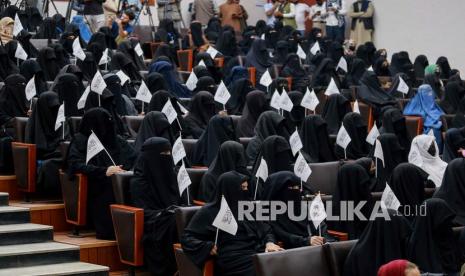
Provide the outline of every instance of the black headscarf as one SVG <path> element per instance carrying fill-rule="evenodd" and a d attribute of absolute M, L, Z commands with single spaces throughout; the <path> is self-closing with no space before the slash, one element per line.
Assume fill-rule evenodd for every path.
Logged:
<path fill-rule="evenodd" d="M 450 162 L 446 169 L 441 187 L 436 192 L 434 195 L 435 198 L 439 198 L 445 200 L 456 214 L 454 221 L 457 225 L 465 226 L 465 163 L 465 159 L 461 158 L 457 158 Z"/>
<path fill-rule="evenodd" d="M 238 122 L 237 128 L 237 132 L 239 137 L 252 137 L 254 134 L 254 129 L 258 119 L 261 114 L 269 109 L 265 93 L 259 90 L 255 90 L 248 93 L 246 97 L 246 103 L 243 110 L 242 115 Z"/>
<path fill-rule="evenodd" d="M 207 27 L 204 32 L 207 38 L 210 42 L 214 42 L 218 39 L 219 35 L 222 31 L 221 23 L 220 19 L 216 17 L 212 17 L 208 22 Z"/>
<path fill-rule="evenodd" d="M 349 71 L 346 78 L 347 78 L 348 85 L 352 86 L 353 85 L 357 86 L 360 85 L 360 80 L 366 71 L 366 66 L 363 60 L 358 58 L 354 58 L 351 64 L 350 63 Z"/>
<path fill-rule="evenodd" d="M 86 51 L 85 52 L 85 57 L 84 61 L 80 60 L 77 60 L 77 65 L 81 70 L 83 74 L 85 80 L 89 81 L 90 82 L 93 78 L 98 69 L 97 64 L 98 61 L 96 61 L 92 52 Z"/>
<path fill-rule="evenodd" d="M 305 117 L 305 108 L 302 106 L 300 104 L 302 100 L 303 96 L 302 92 L 298 91 L 291 91 L 287 94 L 291 100 L 293 104 L 293 108 L 292 108 L 291 112 L 283 111 L 283 114 L 286 119 L 288 125 L 288 129 L 293 130 L 297 128 L 300 130 L 302 125 L 302 123 Z"/>
<path fill-rule="evenodd" d="M 379 81 L 375 73 L 370 71 L 366 71 L 360 80 L 361 85 L 358 89 L 357 94 L 360 100 L 366 103 L 371 106 L 374 110 L 375 118 L 377 118 L 382 107 L 390 105 L 396 105 L 396 101 L 395 98 L 382 89 Z"/>
<path fill-rule="evenodd" d="M 286 62 L 288 54 L 289 54 L 289 44 L 287 41 L 281 40 L 276 43 L 276 46 L 273 59 L 273 63 L 278 64 L 283 64 Z"/>
<path fill-rule="evenodd" d="M 127 40 L 120 43 L 117 50 L 123 53 L 128 57 L 129 57 L 138 70 L 147 70 L 147 68 L 143 60 L 143 57 L 138 56 L 135 51 L 135 46 L 140 42 L 136 39 L 132 39 L 128 41 Z"/>
<path fill-rule="evenodd" d="M 445 162 L 449 163 L 450 162 L 456 158 L 462 157 L 460 153 L 457 151 L 461 148 L 465 149 L 465 128 L 459 128 L 461 129 L 453 128 L 447 131 L 445 135 L 443 156 L 442 158 Z"/>
<path fill-rule="evenodd" d="M 263 73 L 272 65 L 265 41 L 260 39 L 256 39 L 253 43 L 251 48 L 247 54 L 246 59 L 246 66 L 251 67 L 255 67 L 257 71 L 257 78 L 260 78 Z"/>
<path fill-rule="evenodd" d="M 440 78 L 443 79 L 449 79 L 449 78 L 451 75 L 451 68 L 449 64 L 449 62 L 447 58 L 443 56 L 442 56 L 437 59 L 436 63 L 439 67 L 441 70 Z"/>
<path fill-rule="evenodd" d="M 375 220 L 368 223 L 365 230 L 355 245 L 350 252 L 345 262 L 343 275 L 349 276 L 362 275 L 377 275 L 378 268 L 392 260 L 401 259 L 406 259 L 407 253 L 407 240 L 411 232 L 411 228 L 407 219 L 402 216 L 397 215 L 394 210 L 388 210 L 390 219 L 388 220 L 383 217 L 378 216 Z M 372 256 L 369 258 L 366 256 Z"/>
<path fill-rule="evenodd" d="M 210 166 L 208 170 L 203 177 L 200 184 L 199 199 L 203 200 L 206 202 L 210 202 L 214 200 L 217 193 L 217 180 L 224 172 L 235 171 L 245 175 L 250 175 L 246 168 L 247 164 L 243 145 L 235 141 L 227 141 L 220 145 L 217 155 Z"/>
<path fill-rule="evenodd" d="M 327 87 L 332 79 L 334 79 L 335 83 L 340 90 L 342 88 L 340 80 L 335 70 L 336 64 L 329 58 L 324 58 L 319 65 L 312 77 L 312 80 L 311 87 L 315 88 L 316 87 Z"/>
<path fill-rule="evenodd" d="M 327 57 L 332 59 L 336 64 L 339 62 L 340 58 L 344 56 L 344 51 L 343 47 L 341 43 L 337 41 L 332 41 L 329 46 L 327 50 Z"/>
<path fill-rule="evenodd" d="M 287 127 L 286 119 L 280 115 L 276 112 L 272 111 L 267 111 L 262 113 L 258 119 L 254 132 L 255 134 L 253 139 L 249 143 L 246 151 L 249 162 L 255 160 L 259 153 L 259 149 L 266 138 L 272 135 L 278 135 L 284 137 L 287 141 L 290 137 L 290 133 Z"/>
<path fill-rule="evenodd" d="M 369 145 L 366 141 L 367 133 L 367 126 L 364 122 L 360 114 L 354 112 L 350 112 L 345 115 L 343 120 L 343 124 L 345 128 L 351 139 L 351 143 L 347 146 L 346 151 L 347 159 L 353 159 L 353 160 L 367 156 L 369 152 Z M 336 153 L 337 157 L 341 159 L 345 158 L 344 150 L 343 148 L 336 144 L 335 143 Z"/>
<path fill-rule="evenodd" d="M 32 77 L 35 77 L 35 81 L 36 91 L 38 95 L 47 90 L 47 85 L 44 79 L 44 75 L 42 70 L 40 66 L 36 60 L 28 59 L 21 64 L 20 69 L 20 73 L 25 79 L 27 83 Z"/>
<path fill-rule="evenodd" d="M 65 117 L 78 116 L 82 116 L 83 111 L 77 109 L 77 104 L 81 96 L 84 91 L 84 87 L 82 83 L 76 75 L 70 73 L 66 73 L 58 76 L 56 85 L 54 87 L 54 91 L 57 92 L 59 98 L 60 104 L 65 103 Z"/>
<path fill-rule="evenodd" d="M 10 75 L 19 73 L 19 69 L 14 62 L 10 59 L 6 50 L 4 46 L 0 46 L 0 77 L 3 81 Z"/>
<path fill-rule="evenodd" d="M 110 65 L 111 70 L 121 70 L 130 78 L 131 82 L 138 81 L 140 81 L 142 78 L 137 68 L 129 57 L 127 57 L 124 53 L 118 52 L 116 52 L 113 56 Z"/>
<path fill-rule="evenodd" d="M 437 72 L 433 74 L 425 74 L 423 82 L 423 84 L 427 84 L 430 85 L 435 93 L 436 98 L 440 98 L 439 99 L 443 98 L 443 85 L 439 76 L 439 72 Z"/>
<path fill-rule="evenodd" d="M 292 90 L 297 90 L 303 93 L 305 92 L 307 87 L 310 85 L 310 79 L 306 71 L 300 63 L 300 59 L 297 54 L 292 53 L 287 56 L 287 58 L 280 75 L 284 77 L 292 77 Z"/>
<path fill-rule="evenodd" d="M 211 75 L 215 80 L 216 83 L 219 83 L 222 79 L 222 75 L 219 69 L 215 66 L 215 62 L 211 56 L 207 53 L 206 52 L 202 52 L 197 54 L 194 61 L 194 64 L 197 65 L 203 60 L 207 68 Z"/>
<path fill-rule="evenodd" d="M 184 120 L 183 115 L 178 104 L 178 100 L 165 90 L 160 90 L 154 93 L 149 104 L 148 111 L 161 111 L 169 99 L 173 107 L 176 111 L 178 116 L 177 117 L 177 122 L 173 122 L 173 129 L 175 132 L 176 137 L 180 135 L 178 134 L 182 131 L 184 138 L 188 135 L 184 126 Z M 181 127 L 178 125 L 181 124 Z"/>
<path fill-rule="evenodd" d="M 233 31 L 223 31 L 216 42 L 216 47 L 219 52 L 224 56 L 228 57 L 232 57 L 237 56 L 239 52 L 237 46 L 235 34 Z"/>
<path fill-rule="evenodd" d="M 459 108 L 461 103 L 461 100 L 464 98 L 465 94 L 465 88 L 462 86 L 457 82 L 448 82 L 445 88 L 444 98 L 439 102 L 439 107 L 447 113 L 445 114 L 455 114 Z"/>
<path fill-rule="evenodd" d="M 30 40 L 32 37 L 32 35 L 25 30 L 23 30 L 18 34 L 17 39 L 20 44 L 21 42 L 21 44 L 23 48 L 26 52 L 27 53 L 29 58 L 33 58 L 37 57 L 38 53 L 38 49 L 30 42 Z"/>
<path fill-rule="evenodd" d="M 401 146 L 405 152 L 409 152 L 411 142 L 408 136 L 405 117 L 403 116 L 401 111 L 397 108 L 388 108 L 383 112 L 382 121 L 382 128 L 380 129 L 380 133 L 392 133 L 396 135 Z"/>
<path fill-rule="evenodd" d="M 457 110 L 456 109 L 456 114 L 453 119 L 452 122 L 452 127 L 455 128 L 461 128 L 465 127 L 465 98 L 464 96 L 461 100 Z"/>
<path fill-rule="evenodd" d="M 59 64 L 58 64 L 54 49 L 50 47 L 43 47 L 39 52 L 38 59 L 37 57 L 38 62 L 44 73 L 44 77 L 46 81 L 54 81 L 60 70 Z"/>
<path fill-rule="evenodd" d="M 0 92 L 0 127 L 15 117 L 25 117 L 27 113 L 29 105 L 25 95 L 25 90 L 26 82 L 24 77 L 18 74 L 14 74 L 9 76 L 5 79 L 5 83 Z"/>
<path fill-rule="evenodd" d="M 255 175 L 260 165 L 262 157 L 267 163 L 268 173 L 270 175 L 276 172 L 283 171 L 292 171 L 292 166 L 293 158 L 291 149 L 288 141 L 282 137 L 277 135 L 271 135 L 265 139 L 260 148 L 260 151 L 255 160 L 252 171 L 252 175 Z"/>
<path fill-rule="evenodd" d="M 68 56 L 62 44 L 58 43 L 55 43 L 50 45 L 50 47 L 54 49 L 58 65 L 61 68 L 67 65 L 68 64 L 70 64 L 70 61 Z"/>
<path fill-rule="evenodd" d="M 190 160 L 194 163 L 192 164 L 209 166 L 213 161 L 220 147 L 220 145 L 226 141 L 238 141 L 235 131 L 234 125 L 231 117 L 216 115 L 210 119 L 207 127 L 203 133 L 198 140 L 194 147 L 193 160 Z"/>
<path fill-rule="evenodd" d="M 107 47 L 105 34 L 99 31 L 92 34 L 92 35 L 90 39 L 86 50 L 92 52 L 96 62 L 98 63 L 102 57 L 103 53 Z M 109 55 L 110 53 L 112 51 L 109 51 Z"/>
<path fill-rule="evenodd" d="M 191 47 L 195 47 L 196 48 L 200 47 L 205 44 L 204 40 L 203 39 L 202 24 L 199 22 L 192 22 L 190 25 L 190 32 L 192 39 L 194 45 L 191 45 Z"/>
<path fill-rule="evenodd" d="M 398 73 L 398 74 L 394 76 L 392 82 L 390 90 L 389 89 L 388 94 L 394 97 L 399 98 L 411 98 L 414 96 L 414 92 L 412 88 L 414 88 L 416 84 L 416 80 L 414 79 L 410 79 L 409 75 L 408 75 L 404 73 Z M 404 94 L 398 91 L 398 89 L 400 82 L 400 78 L 402 78 L 409 88 L 408 94 Z"/>
<path fill-rule="evenodd" d="M 137 152 L 139 152 L 143 148 L 143 144 L 151 137 L 160 137 L 164 138 L 169 141 L 172 146 L 175 141 L 175 136 L 174 132 L 165 115 L 158 111 L 151 111 L 145 115 L 138 132 L 134 147 Z"/>
<path fill-rule="evenodd" d="M 123 95 L 127 93 L 128 92 L 124 91 L 125 86 L 121 86 L 121 80 L 116 74 L 112 73 L 108 73 L 103 76 L 103 77 L 107 86 L 107 89 L 113 94 L 114 98 L 115 109 L 118 115 L 123 116 L 128 115 L 128 113 Z"/>
<path fill-rule="evenodd" d="M 200 91 L 191 98 L 190 105 L 190 110 L 188 114 L 184 119 L 186 125 L 192 135 L 194 139 L 198 139 L 206 128 L 209 121 L 216 113 L 214 97 L 211 93 L 204 91 Z"/>
<path fill-rule="evenodd" d="M 231 94 L 231 98 L 228 101 L 226 105 L 227 110 L 229 115 L 239 115 L 241 114 L 246 103 L 246 97 L 248 93 L 254 89 L 252 83 L 246 78 L 242 78 L 231 83 L 228 88 Z"/>
<path fill-rule="evenodd" d="M 413 231 L 408 244 L 408 259 L 418 265 L 421 271 L 432 273 L 449 273 L 453 274 L 458 273 L 464 261 L 459 259 L 460 253 L 460 244 L 457 243 L 459 237 L 455 237 L 452 229 L 455 213 L 444 200 L 437 198 L 433 198 L 425 201 L 425 215 L 416 217 L 413 226 Z"/>
<path fill-rule="evenodd" d="M 167 57 L 172 64 L 177 64 L 178 60 L 177 61 L 176 50 L 173 46 L 166 44 L 162 44 L 158 46 L 154 56 L 153 57 L 152 62 L 154 62 L 158 59 L 162 57 Z"/>
<path fill-rule="evenodd" d="M 427 57 L 424 55 L 418 55 L 415 60 L 414 63 L 414 70 L 416 78 L 420 78 L 420 79 L 424 78 L 425 73 L 425 69 L 429 64 Z"/>
<path fill-rule="evenodd" d="M 377 139 L 380 141 L 383 152 L 384 160 L 384 167 L 382 161 L 376 158 L 377 174 L 377 185 L 371 190 L 378 192 L 383 191 L 385 187 L 386 182 L 389 182 L 392 172 L 396 166 L 404 162 L 408 161 L 404 150 L 401 146 L 398 139 L 396 135 L 391 133 L 380 134 Z"/>
<path fill-rule="evenodd" d="M 170 19 L 164 19 L 160 20 L 159 25 L 155 34 L 155 41 L 158 42 L 163 42 L 169 44 L 173 43 L 177 45 L 178 43 L 178 38 L 180 38 L 180 35 L 176 29 L 174 25 L 174 21 Z"/>
<path fill-rule="evenodd" d="M 328 97 L 323 110 L 322 116 L 327 123 L 328 134 L 337 134 L 341 125 L 343 119 L 346 114 L 352 111 L 349 100 L 344 97 L 343 95 L 339 94 L 333 94 Z"/>
<path fill-rule="evenodd" d="M 198 91 L 207 91 L 213 95 L 215 94 L 216 90 L 216 86 L 215 81 L 212 77 L 208 76 L 202 76 L 204 77 L 200 77 L 197 83 L 197 85 L 193 92 L 195 94 L 200 92 Z"/>
<path fill-rule="evenodd" d="M 391 74 L 389 68 L 389 64 L 385 56 L 381 56 L 374 61 L 373 69 L 377 76 L 391 76 Z"/>
<path fill-rule="evenodd" d="M 110 28 L 106 26 L 99 28 L 99 32 L 103 33 L 105 35 L 105 39 L 107 48 L 112 49 L 116 49 L 117 47 L 117 45 Z"/>
<path fill-rule="evenodd" d="M 336 160 L 333 150 L 331 147 L 326 121 L 319 115 L 308 115 L 303 122 L 302 127 L 300 134 L 302 138 L 303 147 L 302 152 L 307 162 L 313 163 L 328 162 Z"/>
<path fill-rule="evenodd" d="M 169 88 L 168 87 L 164 78 L 160 73 L 155 72 L 148 74 L 145 81 L 147 86 L 152 94 L 153 94 L 161 90 L 166 90 Z"/>
<path fill-rule="evenodd" d="M 390 66 L 391 75 L 395 75 L 399 73 L 404 73 L 413 77 L 414 74 L 413 69 L 413 65 L 411 61 L 410 60 L 408 52 L 404 51 L 402 51 L 392 55 Z"/>

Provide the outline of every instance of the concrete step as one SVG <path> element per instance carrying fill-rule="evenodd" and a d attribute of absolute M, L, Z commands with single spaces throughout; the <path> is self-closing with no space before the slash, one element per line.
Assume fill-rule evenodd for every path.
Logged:
<path fill-rule="evenodd" d="M 28 208 L 17 207 L 11 206 L 0 206 L 0 225 L 27 223 L 31 222 L 30 221 L 30 212 Z"/>
<path fill-rule="evenodd" d="M 53 242 L 22 244 L 0 246 L 0 268 L 7 268 L 42 265 L 62 263 L 79 261 L 79 247 L 67 244 Z"/>
<path fill-rule="evenodd" d="M 0 206 L 7 206 L 9 202 L 9 195 L 8 193 L 0 192 Z"/>
<path fill-rule="evenodd" d="M 93 276 L 109 276 L 107 267 L 91 264 L 80 262 L 69 262 L 71 263 L 52 264 L 48 265 L 36 266 L 23 267 L 13 268 L 0 269 L 0 276 L 10 276 L 14 275 L 29 276 L 59 276 L 70 275 Z"/>
<path fill-rule="evenodd" d="M 0 245 L 10 245 L 17 244 L 34 243 L 52 241 L 53 237 L 53 226 L 35 224 L 31 223 L 22 223 L 18 224 L 0 225 Z"/>

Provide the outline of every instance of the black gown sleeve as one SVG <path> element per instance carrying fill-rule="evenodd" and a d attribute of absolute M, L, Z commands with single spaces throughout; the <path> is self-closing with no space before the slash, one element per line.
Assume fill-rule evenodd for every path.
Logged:
<path fill-rule="evenodd" d="M 273 231 L 276 235 L 276 238 L 284 243 L 284 247 L 289 249 L 292 248 L 296 248 L 310 245 L 310 237 L 306 237 L 294 234 L 287 231 L 280 225 L 276 223 L 273 223 L 272 226 Z"/>
<path fill-rule="evenodd" d="M 69 173 L 73 174 L 78 173 L 82 173 L 89 177 L 94 178 L 105 178 L 106 174 L 107 167 L 103 167 L 90 164 L 86 164 L 87 139 L 84 135 L 77 134 L 74 139 L 70 146 L 67 160 L 69 169 Z"/>

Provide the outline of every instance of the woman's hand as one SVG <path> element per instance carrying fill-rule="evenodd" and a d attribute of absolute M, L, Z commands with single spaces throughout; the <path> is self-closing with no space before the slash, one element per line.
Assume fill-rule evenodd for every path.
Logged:
<path fill-rule="evenodd" d="M 211 256 L 216 256 L 217 254 L 217 247 L 218 246 L 214 245 L 211 250 L 210 253 Z"/>
<path fill-rule="evenodd" d="M 312 246 L 316 246 L 323 245 L 324 243 L 324 238 L 319 236 L 312 236 L 310 239 L 310 245 Z"/>
<path fill-rule="evenodd" d="M 111 166 L 107 168 L 106 175 L 108 177 L 113 176 L 111 175 L 118 173 L 123 172 L 126 170 L 122 169 L 122 165 L 118 165 L 120 166 Z"/>
<path fill-rule="evenodd" d="M 268 242 L 266 245 L 265 252 L 271 252 L 284 251 L 284 249 L 277 245 L 271 242 Z"/>

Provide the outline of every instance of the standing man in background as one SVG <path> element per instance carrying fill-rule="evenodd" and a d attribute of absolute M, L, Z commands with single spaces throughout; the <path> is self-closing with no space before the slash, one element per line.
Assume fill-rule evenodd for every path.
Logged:
<path fill-rule="evenodd" d="M 172 20 L 174 22 L 175 28 L 179 29 L 181 28 L 183 24 L 182 19 L 180 8 L 180 0 L 159 0 L 157 1 L 158 9 L 157 7 L 158 16 L 159 20 L 168 19 Z"/>
<path fill-rule="evenodd" d="M 84 7 L 83 14 L 85 19 L 88 23 L 90 28 L 93 33 L 98 31 L 101 27 L 105 26 L 106 21 L 105 18 L 104 11 L 102 5 L 105 1 L 106 0 L 84 0 Z"/>
<path fill-rule="evenodd" d="M 264 3 L 265 15 L 266 13 L 267 18 L 266 22 L 268 26 L 274 27 L 275 21 L 276 19 L 274 15 L 278 8 L 280 4 L 277 0 L 272 0 L 272 1 L 265 4 Z"/>
<path fill-rule="evenodd" d="M 220 13 L 219 15 L 223 26 L 227 25 L 231 26 L 235 30 L 236 34 L 240 34 L 241 32 L 242 23 L 243 18 L 247 16 L 247 15 L 243 13 L 244 11 L 242 7 L 237 0 L 227 0 L 227 2 L 223 4 L 219 7 Z"/>
<path fill-rule="evenodd" d="M 280 20 L 282 21 L 284 26 L 292 26 L 295 30 L 297 26 L 295 18 L 295 6 L 294 2 L 297 2 L 297 0 L 278 0 L 280 3 L 278 9 L 279 10 L 275 12 L 275 17 Z"/>
<path fill-rule="evenodd" d="M 193 20 L 201 22 L 203 26 L 207 25 L 210 19 L 217 15 L 219 11 L 218 6 L 215 0 L 194 0 L 192 8 L 193 18 Z"/>
<path fill-rule="evenodd" d="M 118 11 L 118 5 L 119 1 L 117 0 L 106 0 L 103 4 L 104 13 L 106 22 L 112 21 L 116 19 Z"/>
<path fill-rule="evenodd" d="M 322 15 L 326 10 L 326 3 L 322 0 L 316 0 L 316 1 L 315 5 L 311 6 L 311 10 L 310 12 L 309 19 L 312 20 L 312 27 L 321 29 L 323 37 L 324 36 L 326 35 L 325 29 L 326 29 L 325 21 L 322 16 Z"/>
<path fill-rule="evenodd" d="M 372 35 L 374 28 L 373 19 L 374 9 L 373 5 L 371 1 L 363 0 L 358 0 L 353 3 L 348 14 L 352 18 L 352 22 L 350 35 L 350 39 L 354 41 L 356 46 L 372 41 Z"/>
<path fill-rule="evenodd" d="M 295 4 L 295 12 L 296 30 L 297 30 L 302 34 L 300 35 L 305 35 L 306 25 L 307 15 L 309 15 L 311 11 L 311 7 L 301 1 Z"/>
<path fill-rule="evenodd" d="M 322 15 L 326 22 L 326 37 L 332 40 L 338 41 L 342 43 L 344 41 L 345 33 L 345 19 L 346 11 L 345 4 L 346 6 L 345 0 L 326 0 L 326 8 Z"/>

